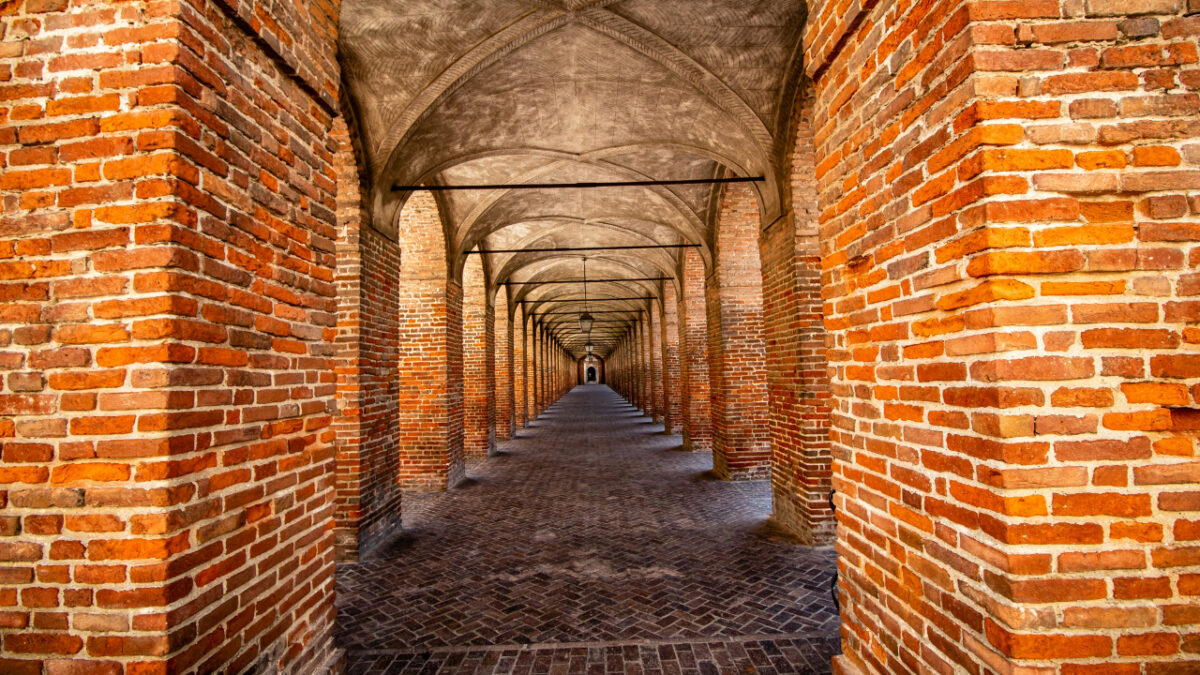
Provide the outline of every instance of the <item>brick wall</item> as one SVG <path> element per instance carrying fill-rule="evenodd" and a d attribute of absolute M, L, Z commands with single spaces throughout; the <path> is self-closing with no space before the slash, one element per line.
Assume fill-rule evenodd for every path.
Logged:
<path fill-rule="evenodd" d="M 18 672 L 72 668 L 74 659 L 87 658 L 114 672 L 217 671 L 257 668 L 308 673 L 332 660 L 333 478 L 334 191 L 332 115 L 257 42 L 211 3 L 88 3 L 51 1 L 12 7 L 4 21 L 3 223 L 0 227 L 4 307 L 3 453 L 0 487 L 5 527 L 1 671 Z"/>
<path fill-rule="evenodd" d="M 337 265 L 338 317 L 336 338 L 338 415 L 334 422 L 337 436 L 337 501 L 335 537 L 338 561 L 354 561 L 400 526 L 401 492 L 397 483 L 399 450 L 397 432 L 398 398 L 398 293 L 397 278 L 400 262 L 398 245 L 372 228 L 363 203 L 359 174 L 347 124 L 338 117 L 332 136 L 338 148 L 334 158 L 337 178 Z"/>
<path fill-rule="evenodd" d="M 662 318 L 659 309 L 659 303 L 654 300 L 649 300 L 647 309 L 646 340 L 649 351 L 649 357 L 648 361 L 650 366 L 651 392 L 653 403 L 653 418 L 658 422 L 664 422 L 666 406 L 663 370 Z"/>
<path fill-rule="evenodd" d="M 710 404 L 709 362 L 705 297 L 705 262 L 697 249 L 683 249 L 678 276 L 682 284 L 677 304 L 679 334 L 678 339 L 680 354 L 681 427 L 685 451 L 711 451 L 712 435 Z"/>
<path fill-rule="evenodd" d="M 758 247 L 759 221 L 757 202 L 750 186 L 735 184 L 724 191 L 715 234 L 715 264 L 705 283 L 705 290 L 714 470 L 722 478 L 736 480 L 769 478 L 771 453 L 762 305 L 762 272 Z"/>
<path fill-rule="evenodd" d="M 681 430 L 681 400 L 682 396 L 680 374 L 679 331 L 677 307 L 678 302 L 675 284 L 669 281 L 663 283 L 661 338 L 663 349 L 662 361 L 666 407 L 664 418 L 665 432 L 678 434 Z"/>
<path fill-rule="evenodd" d="M 337 105 L 341 78 L 336 45 L 340 0 L 297 3 L 274 0 L 216 0 L 233 22 L 241 25 L 265 51 L 276 59 L 280 70 L 293 76 L 299 86 L 312 96 L 321 98 L 330 109 Z"/>
<path fill-rule="evenodd" d="M 398 479 L 404 489 L 441 490 L 458 483 L 464 471 L 463 446 L 462 320 L 463 298 L 461 285 L 448 279 L 442 224 L 437 205 L 430 192 L 416 192 L 406 203 L 399 218 L 398 235 L 402 256 L 399 278 L 399 440 L 401 452 Z"/>
<path fill-rule="evenodd" d="M 529 419 L 531 420 L 537 417 L 541 411 L 541 390 L 543 379 L 541 371 L 544 359 L 541 351 L 542 345 L 541 327 L 534 317 L 529 317 L 530 336 L 530 354 L 529 358 L 530 374 L 530 406 Z"/>
<path fill-rule="evenodd" d="M 514 431 L 525 427 L 527 419 L 528 377 L 527 326 L 525 318 L 523 305 L 519 303 L 513 303 L 513 328 L 514 346 L 513 350 L 514 412 Z"/>
<path fill-rule="evenodd" d="M 650 365 L 646 359 L 647 348 L 646 343 L 646 311 L 638 313 L 637 321 L 634 325 L 634 352 L 635 366 L 634 375 L 637 379 L 637 406 L 643 413 L 653 414 L 654 402 L 650 395 Z"/>
<path fill-rule="evenodd" d="M 814 79 L 826 324 L 833 338 L 833 452 L 838 504 L 844 656 L 838 666 L 878 672 L 964 669 L 969 672 L 1186 673 L 1199 667 L 1195 610 L 1200 564 L 1196 539 L 1196 387 L 1194 269 L 1197 262 L 1197 94 L 1196 5 L 1181 0 L 884 3 L 842 20 L 832 1 L 818 8 L 807 37 L 809 73 Z"/>
<path fill-rule="evenodd" d="M 495 398 L 496 413 L 495 440 L 508 440 L 514 432 L 514 380 L 513 373 L 514 345 L 513 318 L 510 314 L 506 294 L 497 298 L 494 290 L 492 294 L 493 311 L 495 316 L 494 343 L 496 393 Z"/>
<path fill-rule="evenodd" d="M 463 304 L 463 342 L 462 347 L 464 411 L 464 454 L 468 457 L 486 457 L 494 446 L 493 420 L 495 412 L 494 361 L 490 370 L 489 363 L 493 358 L 489 348 L 489 327 L 494 337 L 494 325 L 489 326 L 494 320 L 494 312 L 488 305 L 486 283 L 481 255 L 467 256 L 463 274 L 464 299 Z"/>
<path fill-rule="evenodd" d="M 766 343 L 772 457 L 771 466 L 774 519 L 808 543 L 827 544 L 833 540 L 834 524 L 828 498 L 831 487 L 831 460 L 828 432 L 830 391 L 822 310 L 817 205 L 811 98 L 806 98 L 798 105 L 793 127 L 795 142 L 790 158 L 791 212 L 763 228 L 760 237 L 763 289 L 764 336 Z"/>

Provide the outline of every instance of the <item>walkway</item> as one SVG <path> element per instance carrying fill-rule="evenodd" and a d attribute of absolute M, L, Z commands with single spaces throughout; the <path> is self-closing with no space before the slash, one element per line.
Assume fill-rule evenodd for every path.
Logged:
<path fill-rule="evenodd" d="M 339 640 L 348 651 L 350 673 L 637 673 L 647 675 L 695 673 L 828 673 L 830 656 L 837 651 L 837 620 L 829 595 L 834 559 L 831 549 L 811 550 L 772 535 L 765 525 L 771 504 L 767 482 L 729 483 L 710 479 L 711 456 L 679 452 L 680 437 L 666 434 L 607 387 L 592 385 L 574 389 L 504 447 L 502 456 L 470 464 L 468 484 L 449 493 L 405 496 L 404 536 L 358 565 L 338 568 Z"/>

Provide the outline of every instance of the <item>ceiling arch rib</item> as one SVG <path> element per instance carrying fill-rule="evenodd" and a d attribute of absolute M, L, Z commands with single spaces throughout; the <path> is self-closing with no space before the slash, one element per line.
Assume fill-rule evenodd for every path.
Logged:
<path fill-rule="evenodd" d="M 543 11 L 529 13 L 490 36 L 464 53 L 446 68 L 415 97 L 396 108 L 400 111 L 389 123 L 387 132 L 381 135 L 375 147 L 377 159 L 373 163 L 373 169 L 378 170 L 387 162 L 387 158 L 412 126 L 426 114 L 439 99 L 509 53 L 541 35 L 556 29 L 573 20 L 574 13 L 582 10 L 602 8 L 621 0 L 576 0 L 568 9 L 553 0 L 522 0 L 527 4 L 539 6 Z M 347 37 L 353 36 L 353 23 L 343 20 L 340 34 Z"/>
<path fill-rule="evenodd" d="M 678 260 L 678 249 L 659 249 L 648 248 L 636 251 L 585 251 L 581 252 L 551 251 L 505 254 L 490 254 L 496 261 L 492 282 L 502 283 L 528 267 L 555 257 L 570 257 L 576 259 L 584 257 L 598 258 L 604 255 L 624 257 L 649 262 L 658 273 L 669 276 L 673 274 Z M 569 241 L 573 244 L 587 246 L 597 244 L 602 236 L 615 229 L 625 234 L 620 244 L 607 243 L 610 246 L 630 246 L 645 245 L 649 247 L 661 245 L 680 246 L 687 245 L 679 242 L 659 242 L 643 235 L 633 227 L 623 228 L 614 224 L 605 223 L 603 228 L 590 226 L 582 222 L 572 221 L 544 231 L 540 230 L 511 247 L 512 250 L 525 249 L 553 248 L 559 246 L 559 241 Z"/>
<path fill-rule="evenodd" d="M 573 21 L 536 37 L 439 98 L 397 144 L 386 167 L 376 174 L 380 180 L 411 184 L 451 156 L 509 147 L 530 146 L 579 153 L 610 146 L 650 141 L 673 142 L 707 148 L 761 173 L 770 165 L 755 138 L 740 120 L 694 84 L 698 78 L 684 79 L 679 73 L 624 42 Z"/>
<path fill-rule="evenodd" d="M 453 239 L 465 250 L 470 249 L 491 231 L 480 231 L 479 225 L 488 223 L 488 217 L 500 204 L 531 201 L 531 197 L 551 204 L 567 202 L 570 197 L 585 194 L 621 192 L 621 206 L 625 206 L 631 193 L 639 202 L 641 196 L 648 194 L 655 202 L 669 205 L 676 226 L 681 228 L 681 235 L 693 243 L 704 242 L 704 224 L 694 209 L 665 185 L 624 188 L 604 188 L 594 191 L 579 189 L 549 190 L 493 190 L 470 211 L 456 227 Z M 557 176 L 559 180 L 545 182 L 573 182 L 627 180 L 654 180 L 654 177 L 610 164 L 604 165 L 583 161 L 573 162 L 561 162 L 523 176 L 513 184 L 536 182 L 543 177 Z M 604 213 L 615 213 L 615 210 L 602 210 L 594 216 L 602 218 Z"/>

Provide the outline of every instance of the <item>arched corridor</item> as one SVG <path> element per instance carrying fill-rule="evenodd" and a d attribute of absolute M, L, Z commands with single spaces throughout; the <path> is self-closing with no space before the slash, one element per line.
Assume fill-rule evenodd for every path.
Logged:
<path fill-rule="evenodd" d="M 520 644 L 560 645 L 511 655 L 510 673 L 787 670 L 772 657 L 808 664 L 813 651 L 761 635 L 831 635 L 825 587 L 837 567 L 838 643 L 817 669 L 851 675 L 1175 675 L 1200 670 L 1200 0 L 0 0 L 0 675 L 343 675 L 349 646 L 354 668 L 472 669 Z M 725 640 L 704 657 L 683 641 Z M 758 530 L 768 517 L 795 545 Z"/>
<path fill-rule="evenodd" d="M 646 673 L 658 673 L 648 656 L 666 661 L 665 654 L 686 654 L 675 672 L 745 672 L 752 666 L 760 673 L 828 672 L 830 656 L 837 652 L 837 621 L 830 592 L 834 561 L 832 549 L 805 547 L 779 535 L 768 523 L 771 495 L 766 482 L 724 482 L 712 478 L 710 454 L 680 452 L 681 437 L 669 434 L 604 385 L 575 387 L 490 459 L 470 461 L 464 486 L 446 493 L 412 495 L 405 498 L 404 534 L 362 563 L 338 569 L 339 640 L 348 651 L 349 672 L 420 672 L 422 667 L 445 666 L 440 672 L 532 672 L 509 664 L 560 659 L 573 667 L 617 654 L 625 661 L 642 663 Z"/>

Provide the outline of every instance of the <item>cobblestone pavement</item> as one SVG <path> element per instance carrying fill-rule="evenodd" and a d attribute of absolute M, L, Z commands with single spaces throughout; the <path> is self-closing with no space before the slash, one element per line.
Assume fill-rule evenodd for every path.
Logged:
<path fill-rule="evenodd" d="M 767 482 L 724 482 L 711 479 L 711 455 L 680 452 L 680 437 L 667 434 L 606 387 L 594 385 L 574 389 L 514 439 L 502 445 L 502 455 L 470 464 L 468 483 L 445 494 L 405 495 L 403 535 L 357 564 L 338 569 L 339 641 L 347 650 L 350 673 L 807 673 L 829 672 L 829 657 L 837 651 L 837 620 L 828 591 L 835 563 L 833 550 L 805 548 L 775 535 L 767 525 L 771 499 Z"/>

